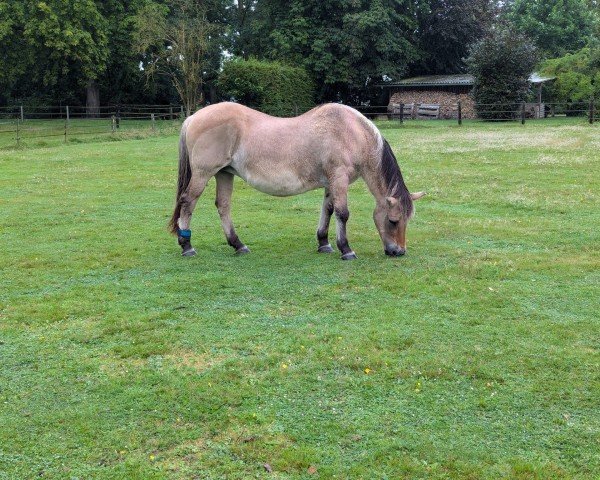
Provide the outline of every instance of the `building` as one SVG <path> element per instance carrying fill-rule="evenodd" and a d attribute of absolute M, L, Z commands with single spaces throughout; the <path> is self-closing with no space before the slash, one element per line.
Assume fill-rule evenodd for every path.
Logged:
<path fill-rule="evenodd" d="M 418 114 L 418 105 L 439 105 L 439 112 L 437 118 L 454 118 L 457 113 L 457 102 L 461 102 L 463 118 L 474 118 L 475 112 L 473 99 L 469 96 L 474 84 L 474 76 L 466 74 L 457 74 L 455 75 L 439 75 L 416 77 L 401 80 L 397 83 L 386 85 L 390 92 L 388 106 L 388 110 L 394 110 L 394 107 L 400 104 L 404 104 L 404 115 L 415 118 Z"/>
<path fill-rule="evenodd" d="M 458 101 L 460 101 L 463 119 L 476 118 L 475 103 L 470 94 L 476 80 L 471 74 L 454 74 L 452 75 L 439 75 L 416 77 L 401 80 L 398 82 L 385 85 L 389 90 L 388 112 L 398 114 L 399 105 L 403 103 L 403 113 L 405 117 L 418 118 L 440 118 L 445 119 L 456 118 Z M 542 84 L 554 78 L 540 77 L 536 72 L 530 76 L 530 81 L 537 90 L 539 103 L 526 105 L 528 115 L 539 118 L 541 111 L 543 117 L 544 107 L 542 100 Z"/>

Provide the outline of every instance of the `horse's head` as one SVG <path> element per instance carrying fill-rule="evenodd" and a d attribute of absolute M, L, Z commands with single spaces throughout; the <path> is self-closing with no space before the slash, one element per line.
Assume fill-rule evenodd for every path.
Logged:
<path fill-rule="evenodd" d="M 424 196 L 426 192 L 419 192 L 410 194 L 410 198 L 385 197 L 385 204 L 378 204 L 374 213 L 374 220 L 383 243 L 385 254 L 391 256 L 403 256 L 406 252 L 406 229 L 413 212 L 412 201 L 416 200 Z"/>

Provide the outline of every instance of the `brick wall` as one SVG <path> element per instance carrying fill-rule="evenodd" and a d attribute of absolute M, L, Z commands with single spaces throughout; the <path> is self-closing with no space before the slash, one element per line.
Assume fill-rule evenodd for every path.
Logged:
<path fill-rule="evenodd" d="M 456 93 L 440 90 L 407 90 L 396 91 L 391 96 L 389 105 L 402 103 L 407 104 L 413 103 L 416 104 L 440 104 L 440 117 L 445 119 L 456 118 L 456 106 L 458 101 L 461 100 L 462 117 L 465 119 L 476 118 L 474 102 L 470 95 L 465 93 Z"/>

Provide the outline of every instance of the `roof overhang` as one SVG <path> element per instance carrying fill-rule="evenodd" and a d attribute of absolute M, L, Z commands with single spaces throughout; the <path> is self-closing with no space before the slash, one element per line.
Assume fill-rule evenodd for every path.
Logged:
<path fill-rule="evenodd" d="M 544 77 L 540 76 L 537 72 L 533 72 L 530 76 L 529 78 L 529 82 L 533 84 L 539 84 L 554 80 L 557 78 L 555 77 Z"/>
<path fill-rule="evenodd" d="M 397 82 L 383 84 L 379 84 L 380 87 L 407 88 L 414 87 L 470 87 L 474 85 L 475 81 L 475 76 L 468 74 L 454 74 L 452 75 L 437 75 L 414 77 L 401 80 Z M 554 80 L 557 77 L 542 77 L 537 72 L 533 72 L 529 78 L 529 82 L 533 84 L 539 84 Z"/>
<path fill-rule="evenodd" d="M 430 87 L 435 86 L 440 87 L 473 86 L 475 81 L 474 75 L 466 74 L 457 74 L 453 75 L 437 75 L 414 77 L 401 80 L 397 82 L 386 84 L 382 84 L 379 86 L 388 87 Z"/>

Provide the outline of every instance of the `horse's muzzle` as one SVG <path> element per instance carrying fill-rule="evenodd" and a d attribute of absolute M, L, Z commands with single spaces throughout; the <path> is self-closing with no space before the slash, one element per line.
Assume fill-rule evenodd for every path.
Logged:
<path fill-rule="evenodd" d="M 387 256 L 397 257 L 405 255 L 406 251 L 406 249 L 398 246 L 394 246 L 392 247 L 387 247 L 383 250 Z"/>

